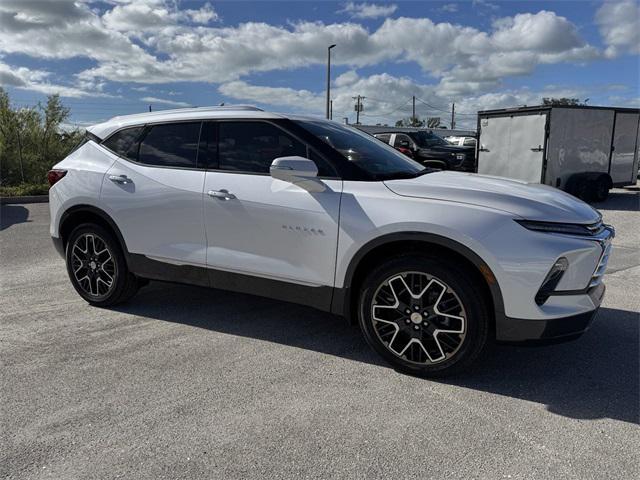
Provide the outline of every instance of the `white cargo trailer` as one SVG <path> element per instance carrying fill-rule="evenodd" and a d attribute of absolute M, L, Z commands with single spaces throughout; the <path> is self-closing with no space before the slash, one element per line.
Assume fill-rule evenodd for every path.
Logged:
<path fill-rule="evenodd" d="M 607 197 L 610 187 L 635 185 L 638 173 L 640 122 L 640 109 L 578 106 L 538 106 L 484 111 L 478 112 L 478 173 L 505 177 L 555 186 L 584 199 L 602 201 Z"/>

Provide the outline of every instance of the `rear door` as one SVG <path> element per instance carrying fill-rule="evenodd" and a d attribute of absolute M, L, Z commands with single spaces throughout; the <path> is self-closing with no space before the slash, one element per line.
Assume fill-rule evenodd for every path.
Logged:
<path fill-rule="evenodd" d="M 546 136 L 547 113 L 543 111 L 522 115 L 481 118 L 480 145 L 478 159 L 478 173 L 499 176 L 531 182 L 541 183 L 544 165 L 545 140 Z"/>
<path fill-rule="evenodd" d="M 615 119 L 615 127 L 613 140 L 610 173 L 614 184 L 634 184 L 638 170 L 638 134 L 640 114 L 635 113 L 617 112 Z"/>
<path fill-rule="evenodd" d="M 205 172 L 198 164 L 198 145 L 201 121 L 152 125 L 141 129 L 117 132 L 102 145 L 111 151 L 115 161 L 103 180 L 101 202 L 119 227 L 130 253 L 144 255 L 151 259 L 178 265 L 206 265 L 206 247 L 203 216 L 203 188 Z"/>

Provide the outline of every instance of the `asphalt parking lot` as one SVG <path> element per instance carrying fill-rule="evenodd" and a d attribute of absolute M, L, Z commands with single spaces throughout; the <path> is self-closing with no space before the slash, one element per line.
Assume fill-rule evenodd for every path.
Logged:
<path fill-rule="evenodd" d="M 338 318 L 305 307 L 220 291 L 152 282 L 127 304 L 110 310 L 90 307 L 76 294 L 68 280 L 63 261 L 55 253 L 48 234 L 48 204 L 1 206 L 0 275 L 0 477 L 5 478 L 331 478 L 628 478 L 639 471 L 640 190 L 614 190 L 608 202 L 596 205 L 618 232 L 606 279 L 608 293 L 594 327 L 577 342 L 539 348 L 496 347 L 469 375 L 433 382 L 397 374 L 367 348 L 357 328 Z"/>

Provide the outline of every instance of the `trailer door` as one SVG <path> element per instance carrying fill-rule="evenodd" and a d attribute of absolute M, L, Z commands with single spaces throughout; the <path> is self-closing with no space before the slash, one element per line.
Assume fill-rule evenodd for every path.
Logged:
<path fill-rule="evenodd" d="M 537 183 L 541 183 L 544 163 L 544 151 L 546 132 L 547 113 L 543 111 L 510 116 L 494 117 L 486 117 L 481 119 L 480 144 L 478 159 L 478 173 L 499 176 Z"/>
<path fill-rule="evenodd" d="M 616 113 L 614 134 L 610 168 L 610 174 L 614 185 L 626 185 L 635 184 L 638 167 L 638 133 L 640 114 L 634 113 L 624 113 L 620 112 Z"/>
<path fill-rule="evenodd" d="M 509 155 L 509 136 L 511 117 L 506 115 L 505 117 L 490 117 L 481 118 L 480 123 L 478 156 L 477 157 L 478 173 L 487 175 L 504 176 L 507 167 Z"/>
<path fill-rule="evenodd" d="M 572 108 L 554 107 L 551 114 L 550 127 L 547 149 L 547 164 L 546 175 L 547 183 L 553 186 L 564 189 L 573 175 L 586 172 L 597 172 L 608 173 L 612 141 L 614 117 L 615 113 L 613 109 L 589 108 Z"/>

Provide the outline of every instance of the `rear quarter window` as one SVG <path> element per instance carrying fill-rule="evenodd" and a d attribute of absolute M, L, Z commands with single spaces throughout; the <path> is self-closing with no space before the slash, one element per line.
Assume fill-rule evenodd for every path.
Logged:
<path fill-rule="evenodd" d="M 138 141 L 143 131 L 144 127 L 141 126 L 137 127 L 126 128 L 115 133 L 102 143 L 102 145 L 118 155 L 136 161 L 137 157 L 137 151 Z"/>

